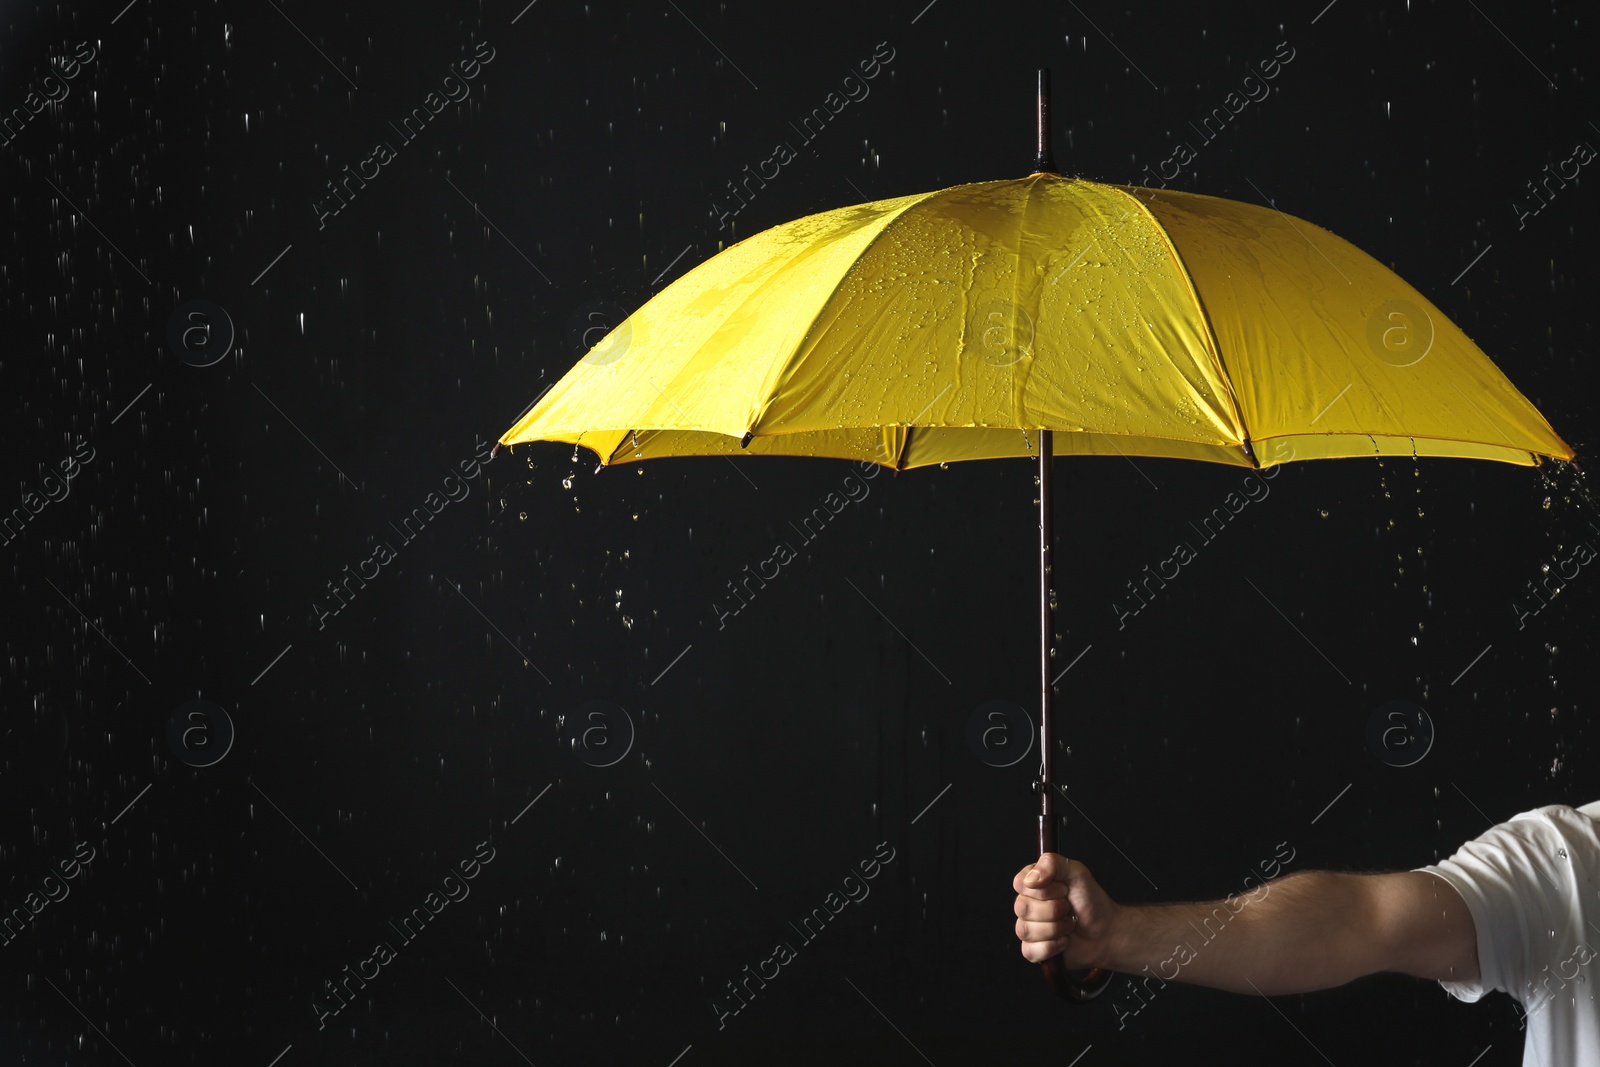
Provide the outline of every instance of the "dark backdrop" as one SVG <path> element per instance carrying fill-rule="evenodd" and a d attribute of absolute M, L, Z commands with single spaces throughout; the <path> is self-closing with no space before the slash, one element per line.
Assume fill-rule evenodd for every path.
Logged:
<path fill-rule="evenodd" d="M 1032 709 L 1036 645 L 1031 469 L 1021 461 L 885 474 L 725 627 L 712 604 L 853 469 L 831 460 L 672 460 L 604 470 L 560 445 L 523 446 L 479 468 L 474 459 L 621 314 L 732 241 L 807 212 L 1029 170 L 1033 67 L 1055 69 L 1057 162 L 1083 177 L 1147 184 L 1181 140 L 1200 146 L 1171 186 L 1262 203 L 1325 225 L 1394 267 L 1464 328 L 1582 454 L 1596 437 L 1592 176 L 1526 188 L 1600 138 L 1588 69 L 1596 40 L 1578 5 L 1454 4 L 930 4 L 343 4 L 111 2 L 13 5 L 0 28 L 0 90 L 16 118 L 0 148 L 6 251 L 3 273 L 6 508 L 32 501 L 4 543 L 2 905 L 27 917 L 0 948 L 0 1061 L 37 1064 L 804 1063 L 1170 1062 L 1519 1063 L 1521 1034 L 1506 996 L 1464 1006 L 1428 982 L 1379 976 L 1333 992 L 1265 1001 L 1172 985 L 1140 1003 L 1123 980 L 1094 1007 L 1060 1005 L 1016 952 L 1010 878 L 1032 855 L 1030 756 L 969 742 L 974 713 L 998 700 Z M 1125 901 L 1221 896 L 1290 850 L 1289 869 L 1414 867 L 1530 806 L 1595 799 L 1594 576 L 1561 563 L 1600 538 L 1574 475 L 1451 460 L 1293 464 L 1143 610 L 1119 628 L 1113 600 L 1243 480 L 1232 468 L 1118 458 L 1058 464 L 1062 666 L 1063 771 L 1073 802 L 1065 845 Z M 1205 144 L 1192 128 L 1262 61 L 1292 50 L 1266 95 Z M 1435 735 L 1424 749 L 1368 744 L 1368 722 L 1392 699 L 1425 707 Z M 791 127 L 878 51 L 876 77 L 806 146 Z M 782 140 L 801 152 L 731 217 L 726 187 Z M 783 941 L 796 955 L 735 1014 L 726 989 Z M 469 93 L 405 137 L 395 127 L 432 92 Z M 798 922 L 846 889 L 858 897 L 808 942 Z M 377 970 L 342 1002 L 323 985 Z M 1563 592 L 1543 607 L 1524 588 L 1545 579 Z M 371 176 L 328 199 L 347 166 Z M 875 879 L 845 882 L 878 853 Z"/>

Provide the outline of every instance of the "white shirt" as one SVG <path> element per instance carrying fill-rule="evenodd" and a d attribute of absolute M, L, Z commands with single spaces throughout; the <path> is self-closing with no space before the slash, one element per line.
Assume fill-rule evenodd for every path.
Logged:
<path fill-rule="evenodd" d="M 1523 1067 L 1600 1067 L 1600 1004 L 1595 997 L 1600 975 L 1600 899 L 1600 804 L 1599 800 L 1577 809 L 1556 805 L 1524 812 L 1490 829 L 1439 864 L 1418 868 L 1447 880 L 1463 898 L 1475 925 L 1480 975 L 1478 982 L 1440 982 L 1452 996 L 1473 1003 L 1492 990 L 1507 992 L 1520 1004 L 1526 1033 Z"/>

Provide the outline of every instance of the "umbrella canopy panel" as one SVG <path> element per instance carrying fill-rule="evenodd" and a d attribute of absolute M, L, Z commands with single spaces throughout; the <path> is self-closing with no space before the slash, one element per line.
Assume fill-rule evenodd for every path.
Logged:
<path fill-rule="evenodd" d="M 1464 333 L 1421 294 L 1367 254 L 1327 230 L 1277 211 L 1201 195 L 1138 190 L 1149 211 L 1180 251 L 1199 292 L 1253 441 L 1264 443 L 1262 465 L 1290 458 L 1322 458 L 1393 453 L 1490 459 L 1530 465 L 1542 456 L 1571 460 L 1573 452 L 1535 408 Z"/>
<path fill-rule="evenodd" d="M 1054 431 L 1054 453 L 1176 457 L 1242 465 L 1386 453 L 1465 456 L 1528 464 L 1543 455 L 1571 458 L 1571 451 L 1478 348 L 1419 293 L 1363 252 L 1325 230 L 1271 209 L 1193 194 L 1105 185 L 1042 173 L 831 210 L 770 229 L 735 245 L 683 275 L 607 335 L 501 439 L 505 445 L 547 439 L 587 446 L 605 463 L 685 454 L 783 454 L 868 460 L 899 469 L 960 460 L 1035 455 L 1042 428 Z"/>

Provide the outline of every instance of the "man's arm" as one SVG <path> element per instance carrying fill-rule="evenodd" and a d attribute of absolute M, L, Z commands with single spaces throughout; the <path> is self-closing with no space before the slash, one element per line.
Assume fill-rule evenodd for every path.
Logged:
<path fill-rule="evenodd" d="M 1083 864 L 1049 853 L 1016 874 L 1016 928 L 1024 957 L 1036 963 L 1062 952 L 1069 968 L 1094 966 L 1242 992 L 1281 994 L 1330 988 L 1376 972 L 1391 971 L 1432 979 L 1474 981 L 1479 977 L 1476 928 L 1463 900 L 1449 883 L 1429 873 L 1349 874 L 1313 871 L 1288 875 L 1245 895 L 1208 903 L 1124 906 L 1110 900 Z"/>

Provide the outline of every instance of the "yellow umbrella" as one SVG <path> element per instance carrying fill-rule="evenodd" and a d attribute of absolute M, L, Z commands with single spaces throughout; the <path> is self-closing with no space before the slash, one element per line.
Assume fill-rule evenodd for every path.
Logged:
<path fill-rule="evenodd" d="M 1368 255 L 1323 228 L 1273 209 L 1196 194 L 1097 183 L 1057 175 L 1048 153 L 1045 73 L 1040 74 L 1035 171 L 1023 179 L 977 183 L 825 211 L 753 235 L 687 272 L 609 333 L 499 440 L 504 446 L 544 439 L 587 447 L 605 464 L 683 455 L 782 454 L 872 461 L 898 470 L 964 460 L 1030 456 L 1039 461 L 1041 668 L 1040 851 L 1055 851 L 1050 664 L 1051 456 L 1073 454 L 1177 457 L 1259 468 L 1294 460 L 1381 455 L 1454 456 L 1534 465 L 1543 456 L 1572 460 L 1573 451 L 1477 347 L 1424 296 Z M 1045 972 L 1062 996 L 1089 1000 L 1110 976 L 1069 981 L 1055 958 Z"/>
<path fill-rule="evenodd" d="M 500 439 L 503 444 L 550 440 L 583 445 L 607 464 L 668 456 L 749 453 L 864 459 L 900 469 L 963 460 L 1038 455 L 1040 430 L 1055 431 L 1054 453 L 1177 457 L 1264 468 L 1286 460 L 1392 454 L 1471 457 L 1531 465 L 1541 455 L 1570 459 L 1574 453 L 1480 350 L 1424 296 L 1364 252 L 1324 229 L 1269 208 L 1195 194 L 1108 185 L 1038 171 L 1025 178 L 974 184 L 829 210 L 754 235 L 690 270 L 613 330 Z"/>

